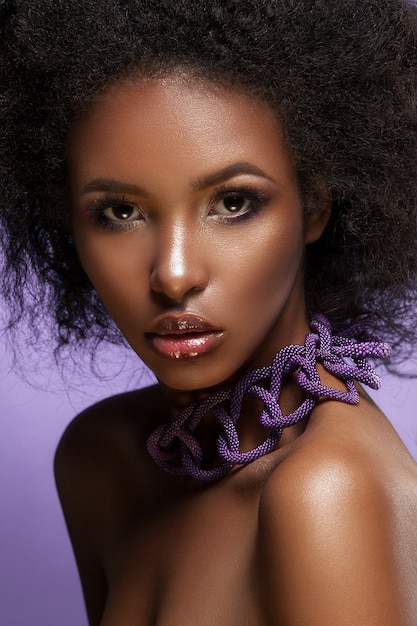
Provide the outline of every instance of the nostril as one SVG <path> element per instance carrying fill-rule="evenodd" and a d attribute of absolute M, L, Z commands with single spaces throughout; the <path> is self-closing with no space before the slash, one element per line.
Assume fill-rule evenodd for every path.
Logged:
<path fill-rule="evenodd" d="M 208 285 L 208 275 L 204 267 L 194 263 L 189 266 L 184 265 L 181 272 L 174 272 L 169 269 L 160 266 L 152 270 L 150 276 L 150 287 L 152 291 L 165 297 L 172 301 L 182 301 L 185 296 L 193 292 L 202 291 Z"/>

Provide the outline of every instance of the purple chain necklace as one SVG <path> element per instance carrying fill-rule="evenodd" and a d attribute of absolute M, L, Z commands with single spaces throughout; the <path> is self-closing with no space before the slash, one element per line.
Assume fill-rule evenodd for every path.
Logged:
<path fill-rule="evenodd" d="M 309 322 L 312 332 L 307 335 L 304 345 L 289 345 L 279 351 L 270 366 L 257 369 L 247 374 L 232 388 L 224 390 L 188 406 L 168 423 L 160 426 L 151 433 L 147 443 L 148 452 L 161 468 L 176 476 L 189 476 L 202 480 L 215 480 L 225 476 L 235 464 L 245 465 L 267 454 L 275 449 L 285 428 L 294 424 L 309 415 L 320 398 L 326 398 L 354 405 L 360 401 L 354 380 L 377 390 L 381 384 L 380 379 L 368 362 L 366 357 L 384 358 L 389 355 L 390 349 L 387 344 L 371 341 L 359 343 L 354 339 L 338 335 L 332 335 L 330 322 L 322 315 L 314 315 Z M 244 397 L 254 397 L 262 401 L 263 407 L 260 416 L 260 424 L 270 433 L 264 442 L 252 450 L 241 453 L 237 429 Z M 196 428 L 207 413 L 215 415 L 219 422 L 220 432 L 217 442 L 217 450 L 223 461 L 219 466 L 211 469 L 202 469 L 203 456 L 201 448 L 194 434 Z M 296 409 L 287 415 L 283 415 L 279 403 L 280 394 L 284 378 L 297 370 L 297 384 L 305 391 L 306 397 Z M 335 375 L 346 384 L 346 392 L 322 385 L 316 367 L 319 362 L 328 372 Z"/>

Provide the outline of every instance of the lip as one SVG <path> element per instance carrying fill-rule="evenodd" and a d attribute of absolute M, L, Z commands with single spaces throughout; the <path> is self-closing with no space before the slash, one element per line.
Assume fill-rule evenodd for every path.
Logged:
<path fill-rule="evenodd" d="M 214 327 L 213 325 L 203 318 L 193 314 L 173 315 L 171 314 L 162 316 L 156 319 L 149 328 L 147 334 L 169 335 L 179 335 L 191 333 L 202 333 L 219 330 Z"/>
<path fill-rule="evenodd" d="M 194 359 L 202 356 L 212 351 L 221 343 L 224 331 L 216 328 L 206 320 L 198 316 L 191 314 L 184 314 L 179 316 L 169 315 L 165 315 L 156 319 L 151 325 L 148 332 L 145 335 L 151 346 L 154 351 L 161 356 L 168 359 L 177 361 Z"/>

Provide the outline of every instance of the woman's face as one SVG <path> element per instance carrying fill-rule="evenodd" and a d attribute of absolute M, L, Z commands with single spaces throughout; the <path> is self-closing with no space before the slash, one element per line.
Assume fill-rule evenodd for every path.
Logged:
<path fill-rule="evenodd" d="M 305 224 L 296 175 L 271 108 L 253 98 L 207 84 L 173 78 L 163 80 L 122 83 L 108 90 L 75 125 L 70 135 L 69 156 L 73 233 L 81 262 L 105 307 L 137 354 L 169 388 L 181 390 L 203 389 L 233 378 L 237 373 L 270 363 L 277 350 L 287 343 L 303 341 L 307 329 L 303 292 L 303 258 L 305 243 L 318 237 L 322 228 L 316 221 Z"/>

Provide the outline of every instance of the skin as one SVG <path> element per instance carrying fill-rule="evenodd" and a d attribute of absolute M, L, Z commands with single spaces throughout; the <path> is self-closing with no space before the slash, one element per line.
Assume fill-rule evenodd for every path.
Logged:
<path fill-rule="evenodd" d="M 109 312 L 135 351 L 166 386 L 178 390 L 211 387 L 229 379 L 241 367 L 252 368 L 269 363 L 278 348 L 290 341 L 303 340 L 307 328 L 302 281 L 302 268 L 305 240 L 315 238 L 318 219 L 306 233 L 296 176 L 282 143 L 274 116 L 266 106 L 234 94 L 226 96 L 218 90 L 167 81 L 158 84 L 126 85 L 122 90 L 115 88 L 74 128 L 70 150 L 74 214 L 73 221 L 74 236 L 83 266 Z M 204 318 L 224 333 L 219 349 L 203 358 L 174 363 L 155 355 L 144 335 L 154 320 L 167 311 L 195 314 Z M 112 232 L 99 226 L 89 214 L 95 202 L 106 199 L 130 202 L 140 219 L 127 221 L 128 231 Z M 226 211 L 219 189 L 225 188 L 229 194 L 240 193 L 247 204 L 242 187 L 248 187 L 252 193 L 265 197 L 259 209 L 234 214 Z M 132 185 L 133 192 L 122 195 L 116 191 L 122 185 Z M 263 175 L 243 173 L 250 168 L 261 170 Z M 237 173 L 221 173 L 230 167 L 237 168 Z"/>
<path fill-rule="evenodd" d="M 81 576 L 91 625 L 107 626 L 168 625 L 264 626 L 411 625 L 417 621 L 416 560 L 417 473 L 415 465 L 384 416 L 362 390 L 356 407 L 321 400 L 309 418 L 286 430 L 275 452 L 243 468 L 236 467 L 224 478 L 209 485 L 163 473 L 146 454 L 145 441 L 152 430 L 185 404 L 235 380 L 246 371 L 271 362 L 273 355 L 287 343 L 303 343 L 308 327 L 304 303 L 303 272 L 305 246 L 319 237 L 328 218 L 328 200 L 323 192 L 321 206 L 312 214 L 302 205 L 295 172 L 276 119 L 267 106 L 248 95 L 176 76 L 161 81 L 128 81 L 110 88 L 75 125 L 70 135 L 69 154 L 73 232 L 81 262 L 106 307 L 137 354 L 154 371 L 160 383 L 155 387 L 112 398 L 86 411 L 72 423 L 62 439 L 56 458 L 57 484 Z M 209 321 L 221 337 L 212 350 L 184 359 L 159 354 L 149 339 L 149 331 L 162 315 L 191 313 Z M 246 404 L 239 425 L 243 450 L 258 444 L 261 438 L 257 403 Z M 207 419 L 199 433 L 208 464 L 215 459 L 216 425 Z M 279 402 L 286 413 L 303 400 L 298 386 L 289 378 Z M 342 383 L 320 369 L 323 384 L 343 389 Z"/>

